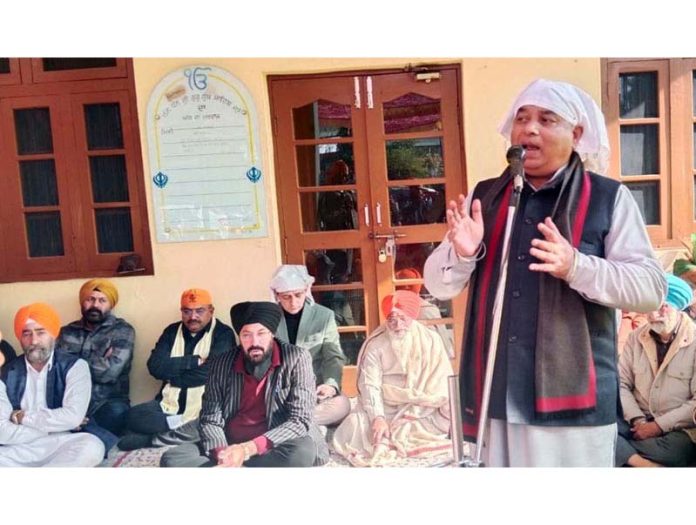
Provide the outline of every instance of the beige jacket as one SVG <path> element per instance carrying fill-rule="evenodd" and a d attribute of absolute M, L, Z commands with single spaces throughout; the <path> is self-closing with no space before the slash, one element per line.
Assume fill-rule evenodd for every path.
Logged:
<path fill-rule="evenodd" d="M 675 338 L 670 346 L 661 366 L 657 369 L 657 351 L 655 342 L 649 332 L 649 325 L 644 325 L 630 334 L 619 360 L 620 394 L 625 419 L 629 422 L 633 418 L 651 415 L 665 433 L 686 428 L 691 438 L 696 442 L 696 430 L 693 415 L 696 408 L 696 327 L 691 319 L 684 313 L 680 313 L 681 324 Z"/>

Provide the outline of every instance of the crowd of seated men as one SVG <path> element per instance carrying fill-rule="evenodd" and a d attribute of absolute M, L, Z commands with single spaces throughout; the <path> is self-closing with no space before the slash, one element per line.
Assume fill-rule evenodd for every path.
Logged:
<path fill-rule="evenodd" d="M 271 278 L 270 287 L 276 302 L 239 302 L 230 309 L 231 327 L 216 317 L 211 292 L 196 287 L 182 292 L 180 302 L 181 319 L 165 327 L 146 362 L 150 374 L 163 383 L 153 400 L 131 407 L 129 376 L 134 351 L 135 329 L 112 312 L 120 299 L 115 285 L 104 278 L 86 281 L 78 293 L 82 317 L 63 326 L 56 310 L 46 303 L 31 303 L 17 310 L 13 330 L 24 354 L 18 356 L 10 344 L 0 336 L 0 466 L 98 466 L 115 446 L 122 451 L 148 447 L 169 447 L 161 457 L 161 467 L 306 467 L 322 465 L 330 459 L 325 427 L 335 427 L 330 439 L 333 450 L 354 466 L 389 466 L 404 458 L 436 456 L 451 448 L 447 377 L 453 373 L 447 343 L 439 333 L 418 322 L 424 299 L 414 290 L 402 289 L 386 297 L 380 306 L 385 320 L 364 342 L 357 360 L 358 397 L 353 403 L 340 391 L 345 360 L 332 310 L 315 303 L 310 292 L 314 279 L 302 265 L 281 265 Z M 619 359 L 622 414 L 618 416 L 619 432 L 616 466 L 687 466 L 696 462 L 696 327 L 684 310 L 692 303 L 692 288 L 679 278 L 667 274 L 668 294 L 662 307 L 631 332 Z"/>

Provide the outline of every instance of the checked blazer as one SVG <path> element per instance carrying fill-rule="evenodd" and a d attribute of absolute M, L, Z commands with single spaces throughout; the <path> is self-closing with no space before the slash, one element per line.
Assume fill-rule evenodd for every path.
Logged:
<path fill-rule="evenodd" d="M 268 431 L 263 434 L 276 446 L 288 440 L 309 435 L 313 440 L 317 448 L 315 464 L 320 465 L 328 461 L 328 447 L 314 420 L 313 412 L 316 404 L 316 389 L 311 357 L 308 351 L 275 338 L 274 342 L 280 346 L 280 365 L 274 369 L 266 384 L 265 394 L 267 419 L 269 423 Z M 231 350 L 215 357 L 210 362 L 210 369 L 202 402 L 202 407 L 199 418 L 202 450 L 207 453 L 217 448 L 228 445 L 225 432 L 227 424 L 239 411 L 243 385 L 243 374 L 233 371 L 233 362 L 242 351 L 241 346 L 237 346 Z"/>

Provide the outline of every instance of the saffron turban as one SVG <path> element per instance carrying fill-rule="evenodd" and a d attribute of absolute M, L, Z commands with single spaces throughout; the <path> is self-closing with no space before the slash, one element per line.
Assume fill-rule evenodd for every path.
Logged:
<path fill-rule="evenodd" d="M 18 310 L 15 316 L 14 325 L 15 334 L 18 340 L 21 339 L 22 331 L 29 320 L 33 320 L 44 328 L 55 338 L 58 336 L 61 325 L 59 314 L 49 305 L 44 303 L 34 303 L 23 307 Z"/>
<path fill-rule="evenodd" d="M 672 274 L 666 274 L 666 278 L 668 286 L 667 294 L 665 302 L 679 311 L 684 310 L 692 302 L 693 294 L 691 287 L 682 279 Z"/>
<path fill-rule="evenodd" d="M 414 268 L 405 268 L 400 270 L 395 273 L 395 279 L 422 279 L 420 272 Z M 400 289 L 405 290 L 409 290 L 419 295 L 423 284 L 414 283 L 416 284 L 397 284 L 396 287 L 398 291 Z"/>
<path fill-rule="evenodd" d="M 390 312 L 394 309 L 398 309 L 404 313 L 407 316 L 414 320 L 418 318 L 421 300 L 419 295 L 411 291 L 405 290 L 397 290 L 394 294 L 388 295 L 383 299 L 381 306 L 384 317 L 388 317 Z"/>
<path fill-rule="evenodd" d="M 196 288 L 192 288 L 184 291 L 182 294 L 180 304 L 182 308 L 196 308 L 207 305 L 213 305 L 211 293 L 206 290 Z"/>
<path fill-rule="evenodd" d="M 111 304 L 111 308 L 115 307 L 119 298 L 118 291 L 113 283 L 106 279 L 96 278 L 85 282 L 80 289 L 79 296 L 80 303 L 82 303 L 89 297 L 92 292 L 97 291 L 103 293 L 107 298 Z"/>
<path fill-rule="evenodd" d="M 282 309 L 277 303 L 269 302 L 244 302 L 235 304 L 230 311 L 231 321 L 234 329 L 238 335 L 244 325 L 251 324 L 260 323 L 273 333 L 275 333 L 280 322 L 282 314 Z"/>

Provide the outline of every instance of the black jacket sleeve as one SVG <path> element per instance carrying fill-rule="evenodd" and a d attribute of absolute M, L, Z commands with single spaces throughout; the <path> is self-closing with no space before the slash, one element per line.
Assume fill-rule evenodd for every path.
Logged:
<path fill-rule="evenodd" d="M 172 385 L 181 388 L 187 388 L 205 385 L 209 372 L 209 366 L 210 359 L 231 349 L 236 345 L 234 334 L 231 328 L 217 320 L 211 343 L 210 353 L 207 360 L 204 364 L 199 366 L 197 356 L 187 356 L 195 358 L 195 362 L 194 366 L 182 369 L 178 376 L 171 379 Z"/>
<path fill-rule="evenodd" d="M 170 354 L 180 322 L 177 322 L 170 325 L 165 329 L 155 345 L 147 362 L 147 366 L 150 373 L 154 378 L 164 381 L 171 381 L 179 376 L 187 365 L 186 361 L 192 361 L 188 358 L 195 356 L 187 356 L 172 358 Z"/>

